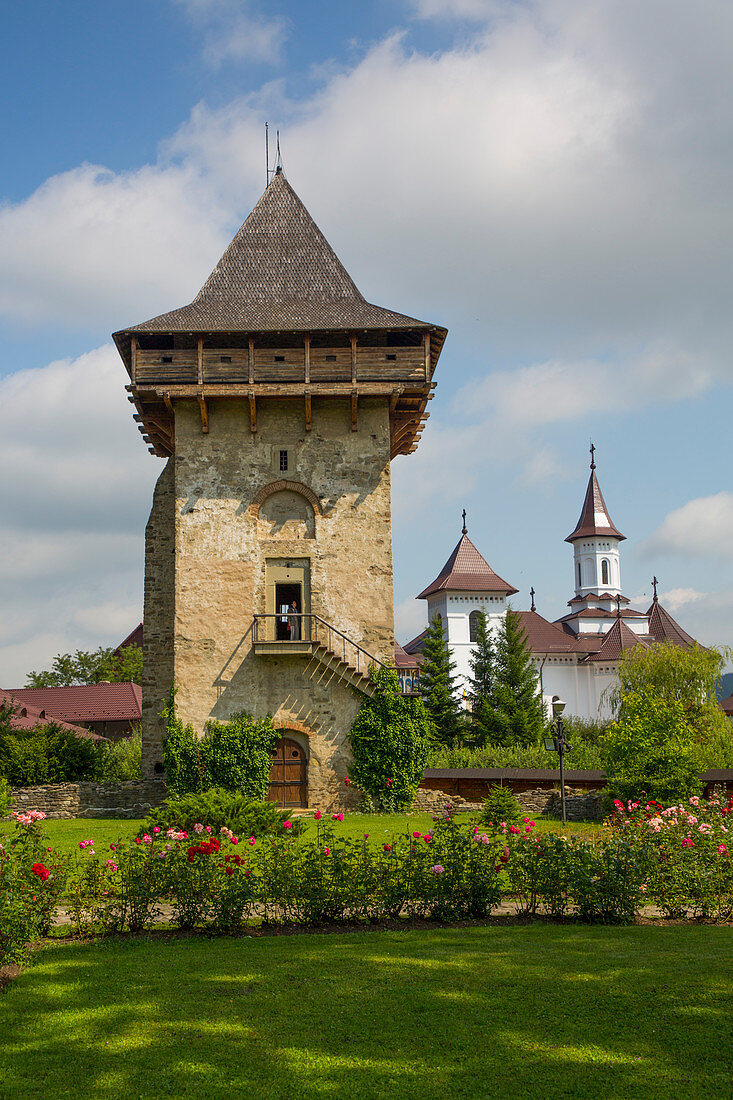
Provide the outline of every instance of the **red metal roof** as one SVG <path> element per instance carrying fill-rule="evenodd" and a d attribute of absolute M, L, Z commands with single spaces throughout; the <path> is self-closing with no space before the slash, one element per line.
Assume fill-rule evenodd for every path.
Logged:
<path fill-rule="evenodd" d="M 565 631 L 547 620 L 535 611 L 521 611 L 516 613 L 525 632 L 527 643 L 533 652 L 542 653 L 566 653 L 583 652 L 573 635 Z"/>
<path fill-rule="evenodd" d="M 403 647 L 395 642 L 395 666 L 398 668 L 415 668 L 419 666 L 420 662 L 417 656 L 407 653 Z"/>
<path fill-rule="evenodd" d="M 18 700 L 43 709 L 58 719 L 73 722 L 104 721 L 140 721 L 142 717 L 142 692 L 139 686 L 130 682 L 122 682 L 33 689 L 29 688 L 13 689 L 10 693 Z"/>
<path fill-rule="evenodd" d="M 115 651 L 116 654 L 125 647 L 132 646 L 142 647 L 143 643 L 143 623 L 141 622 L 119 645 Z"/>
<path fill-rule="evenodd" d="M 682 648 L 689 648 L 697 644 L 695 639 L 682 629 L 661 604 L 658 600 L 654 600 L 647 612 L 649 619 L 649 633 L 657 643 L 672 642 Z"/>
<path fill-rule="evenodd" d="M 409 655 L 421 653 L 423 645 L 428 633 L 428 629 L 427 628 L 418 635 L 404 645 L 403 650 Z"/>
<path fill-rule="evenodd" d="M 619 532 L 612 522 L 605 504 L 595 472 L 595 465 L 593 464 L 580 517 L 573 532 L 564 540 L 572 543 L 581 538 L 596 535 L 601 535 L 625 541 L 625 536 Z"/>
<path fill-rule="evenodd" d="M 422 599 L 438 591 L 450 591 L 495 592 L 509 595 L 519 591 L 496 574 L 470 540 L 464 530 L 461 539 L 438 576 L 417 598 Z"/>
<path fill-rule="evenodd" d="M 648 642 L 637 635 L 619 618 L 605 635 L 597 652 L 589 654 L 586 660 L 592 662 L 617 661 L 622 651 L 632 649 L 639 645 L 647 646 Z"/>
<path fill-rule="evenodd" d="M 57 725 L 72 732 L 78 736 L 92 739 L 96 741 L 106 741 L 107 739 L 83 727 L 77 726 L 62 720 L 43 709 L 32 705 L 18 698 L 16 692 L 0 690 L 0 704 L 5 703 L 16 706 L 18 712 L 10 718 L 10 725 L 15 728 L 31 730 L 43 725 L 53 722 Z"/>
<path fill-rule="evenodd" d="M 567 602 L 570 607 L 575 604 L 584 603 L 591 601 L 611 601 L 615 603 L 620 600 L 621 604 L 627 604 L 631 602 L 628 597 L 615 593 L 614 594 L 608 593 L 603 594 L 593 593 L 589 593 L 583 596 L 576 596 Z"/>

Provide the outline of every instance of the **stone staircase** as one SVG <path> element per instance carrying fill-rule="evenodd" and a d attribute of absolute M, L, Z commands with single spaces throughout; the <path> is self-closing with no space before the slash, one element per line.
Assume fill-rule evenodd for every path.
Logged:
<path fill-rule="evenodd" d="M 359 670 L 356 666 L 337 654 L 324 643 L 318 642 L 313 644 L 311 657 L 304 669 L 304 675 L 311 680 L 326 686 L 335 679 L 346 683 L 367 696 L 373 697 L 375 693 L 374 687 L 368 676 Z M 374 664 L 382 665 L 377 660 L 373 659 Z"/>

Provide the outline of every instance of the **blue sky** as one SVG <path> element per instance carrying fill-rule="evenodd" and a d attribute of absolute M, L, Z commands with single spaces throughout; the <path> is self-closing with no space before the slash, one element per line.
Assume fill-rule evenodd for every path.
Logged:
<path fill-rule="evenodd" d="M 0 456 L 4 516 L 0 538 L 0 685 L 13 686 L 60 650 L 117 642 L 141 617 L 143 528 L 160 462 L 148 455 L 133 425 L 109 332 L 191 300 L 260 193 L 264 178 L 263 121 L 281 129 L 286 174 L 368 299 L 449 327 L 428 427 L 418 454 L 394 462 L 395 593 L 401 639 L 420 629 L 425 609 L 411 599 L 437 572 L 459 536 L 461 507 L 468 508 L 470 535 L 497 571 L 520 588 L 519 607 L 533 583 L 542 613 L 559 617 L 572 593 L 572 550 L 562 541 L 577 519 L 586 481 L 589 438 L 596 441 L 599 477 L 613 520 L 624 532 L 622 575 L 626 595 L 643 600 L 655 572 L 672 613 L 704 642 L 733 642 L 733 493 L 730 482 L 731 338 L 733 11 L 719 0 L 526 0 L 385 0 L 379 3 L 257 4 L 240 0 L 136 0 L 126 3 L 18 4 L 5 13 L 0 228 L 0 401 L 5 414 Z"/>

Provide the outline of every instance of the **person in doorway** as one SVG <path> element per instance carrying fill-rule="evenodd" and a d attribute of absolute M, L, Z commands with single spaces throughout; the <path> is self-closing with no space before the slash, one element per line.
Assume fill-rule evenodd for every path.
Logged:
<path fill-rule="evenodd" d="M 301 635 L 300 626 L 300 617 L 295 599 L 290 604 L 288 619 L 290 628 L 289 639 L 292 640 L 300 640 Z"/>

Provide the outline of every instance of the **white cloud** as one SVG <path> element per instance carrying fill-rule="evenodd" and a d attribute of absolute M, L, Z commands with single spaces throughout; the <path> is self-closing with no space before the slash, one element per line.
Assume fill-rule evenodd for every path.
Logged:
<path fill-rule="evenodd" d="M 255 60 L 272 62 L 279 58 L 282 46 L 288 31 L 288 23 L 282 18 L 267 18 L 247 0 L 174 0 L 184 9 L 195 27 L 203 32 L 203 57 L 214 69 L 226 61 Z"/>
<path fill-rule="evenodd" d="M 408 641 L 415 637 L 427 627 L 427 610 L 425 602 L 412 598 L 402 602 L 395 607 L 395 636 L 403 643 Z"/>
<path fill-rule="evenodd" d="M 672 612 L 707 597 L 709 593 L 704 593 L 688 587 L 682 587 L 678 588 L 674 588 L 659 594 L 659 598 L 664 605 Z"/>
<path fill-rule="evenodd" d="M 155 478 L 163 466 L 150 455 L 135 429 L 124 388 L 126 374 L 115 349 L 105 346 L 71 361 L 57 361 L 42 369 L 23 371 L 0 380 L 0 403 L 5 421 L 0 439 L 0 468 L 2 475 L 3 522 L 0 537 L 0 686 L 19 686 L 32 668 L 46 667 L 56 652 L 118 643 L 140 620 L 142 609 L 143 536 Z"/>
<path fill-rule="evenodd" d="M 724 491 L 717 494 L 692 500 L 667 515 L 661 525 L 639 548 L 639 552 L 649 558 L 657 553 L 733 561 L 733 493 Z"/>

